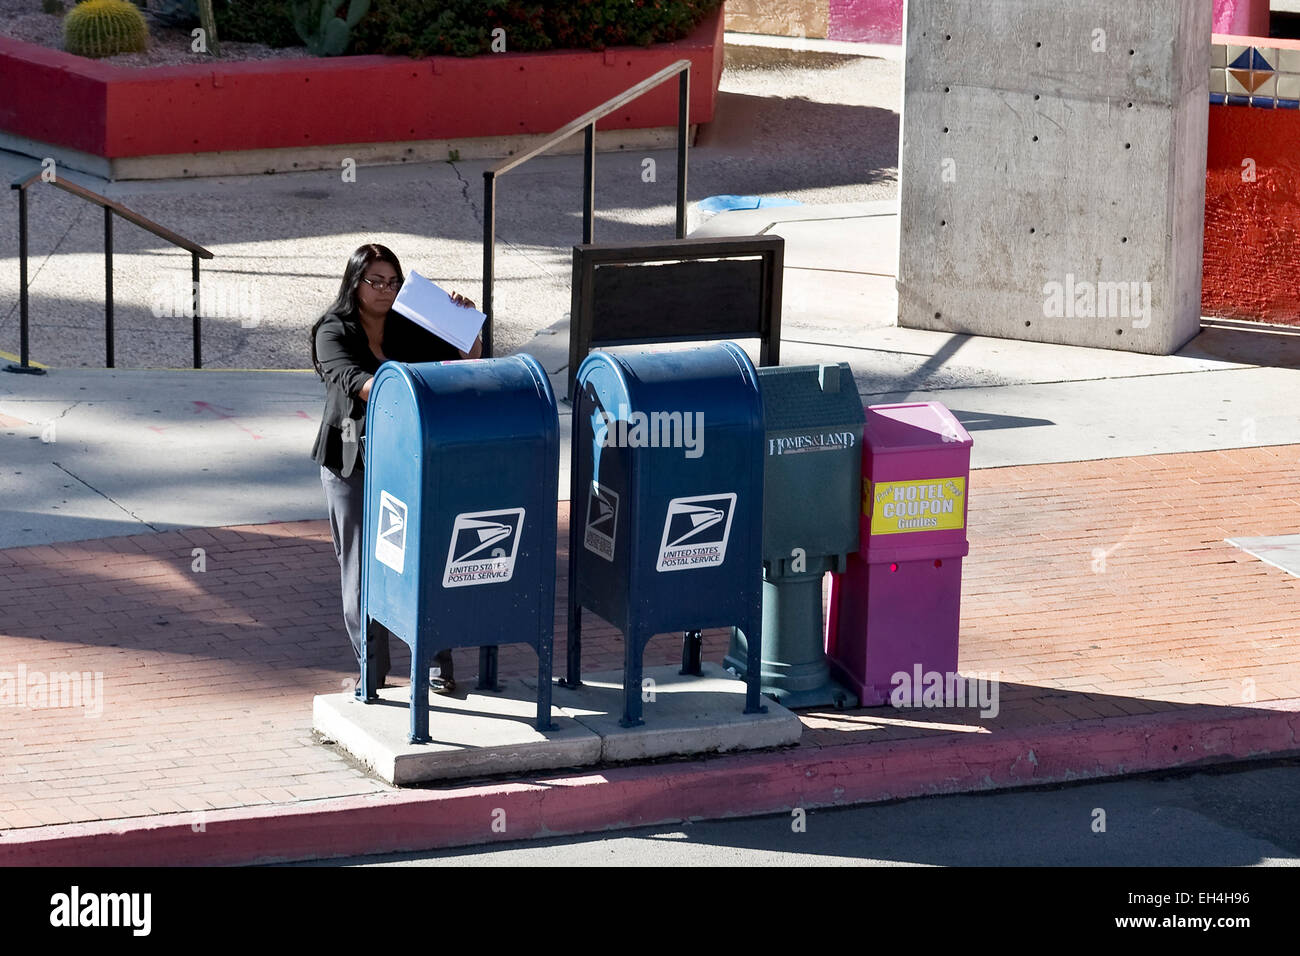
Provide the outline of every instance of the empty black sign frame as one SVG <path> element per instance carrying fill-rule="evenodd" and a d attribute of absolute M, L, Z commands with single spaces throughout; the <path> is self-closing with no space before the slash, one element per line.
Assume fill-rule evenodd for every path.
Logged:
<path fill-rule="evenodd" d="M 761 339 L 759 366 L 779 365 L 781 297 L 784 239 L 776 236 L 681 239 L 649 244 L 623 243 L 575 245 L 574 252 L 568 390 L 570 397 L 577 368 L 593 347 L 662 342 L 699 341 L 753 337 Z"/>

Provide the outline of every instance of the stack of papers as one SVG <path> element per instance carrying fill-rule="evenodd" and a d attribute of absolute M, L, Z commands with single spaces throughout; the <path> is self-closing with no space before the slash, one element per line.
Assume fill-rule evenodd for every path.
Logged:
<path fill-rule="evenodd" d="M 455 303 L 445 291 L 428 279 L 413 271 L 408 274 L 391 308 L 463 352 L 470 352 L 486 318 L 485 313 Z"/>

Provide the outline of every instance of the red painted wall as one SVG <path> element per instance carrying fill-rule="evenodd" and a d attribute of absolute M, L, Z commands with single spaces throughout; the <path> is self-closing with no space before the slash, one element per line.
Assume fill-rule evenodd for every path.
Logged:
<path fill-rule="evenodd" d="M 103 65 L 57 51 L 0 37 L 0 130 L 102 156 L 106 140 L 106 110 L 107 90 L 104 82 Z M 79 64 L 86 64 L 86 69 L 78 69 Z"/>
<path fill-rule="evenodd" d="M 1214 0 L 1212 28 L 1213 33 L 1265 37 L 1269 34 L 1270 18 L 1270 0 Z"/>
<path fill-rule="evenodd" d="M 1300 261 L 1300 111 L 1242 106 L 1210 105 L 1207 162 L 1202 307 L 1204 315 L 1300 325 L 1300 283 L 1297 279 L 1297 265 Z M 1215 36 L 1216 42 L 1300 49 L 1300 42 L 1271 39 Z"/>
<path fill-rule="evenodd" d="M 1300 111 L 1217 105 L 1210 107 L 1203 279 L 1203 313 L 1209 315 L 1300 325 L 1300 283 L 1297 279 L 1297 265 L 1300 261 Z M 1243 178 L 1245 160 L 1254 160 L 1254 182 Z"/>
<path fill-rule="evenodd" d="M 900 44 L 903 40 L 903 0 L 829 0 L 829 10 L 828 39 L 849 41 Z"/>
<path fill-rule="evenodd" d="M 0 37 L 0 130 L 110 158 L 211 151 L 548 133 L 681 57 L 692 60 L 691 121 L 710 121 L 722 68 L 722 13 L 720 9 L 683 41 L 646 48 L 621 46 L 601 52 L 503 53 L 473 58 L 438 57 L 421 60 L 378 56 L 244 62 L 143 69 L 112 66 Z M 672 126 L 676 124 L 677 86 L 671 81 L 600 122 L 600 130 Z M 386 91 L 389 100 L 381 111 L 373 107 L 376 91 Z"/>

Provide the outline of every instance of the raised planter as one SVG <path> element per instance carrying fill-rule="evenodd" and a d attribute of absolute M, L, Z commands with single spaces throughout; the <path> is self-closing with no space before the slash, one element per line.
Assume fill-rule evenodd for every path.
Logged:
<path fill-rule="evenodd" d="M 458 148 L 463 155 L 506 155 L 518 147 L 512 142 L 548 133 L 681 57 L 692 61 L 691 122 L 710 121 L 722 68 L 723 20 L 720 8 L 684 40 L 650 47 L 614 47 L 601 52 L 579 51 L 493 54 L 471 58 L 361 56 L 234 62 L 206 59 L 192 66 L 133 68 L 102 63 L 4 37 L 0 41 L 0 145 L 114 178 L 258 171 L 269 168 L 338 166 L 339 146 L 362 147 L 349 153 L 359 160 L 446 158 L 447 149 Z M 676 125 L 676 83 L 667 83 L 599 123 L 601 131 L 662 130 Z"/>

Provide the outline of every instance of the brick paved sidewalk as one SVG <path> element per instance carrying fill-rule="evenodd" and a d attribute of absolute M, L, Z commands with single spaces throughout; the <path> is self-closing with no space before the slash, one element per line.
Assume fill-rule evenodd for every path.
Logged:
<path fill-rule="evenodd" d="M 53 671 L 102 673 L 102 697 L 60 708 L 31 696 L 19 706 L 0 707 L 0 829 L 306 801 L 389 790 L 311 738 L 311 698 L 342 689 L 352 677 L 352 656 L 340 621 L 337 569 L 325 520 L 145 535 L 0 551 L 0 670 L 37 682 Z M 1300 698 L 1300 581 L 1237 550 L 1224 537 L 1300 532 L 1300 445 L 976 471 L 971 480 L 970 555 L 964 566 L 961 669 L 1001 674 L 1000 714 L 990 721 L 969 710 L 806 712 L 802 749 L 914 737 L 980 733 L 1210 705 L 1238 709 Z M 622 640 L 593 621 L 584 630 L 584 670 L 621 668 Z M 501 648 L 501 674 L 507 678 L 535 673 L 534 654 L 523 646 Z M 647 664 L 675 663 L 680 652 L 677 636 L 661 636 L 647 649 Z M 718 630 L 707 634 L 706 656 L 721 659 L 725 638 Z M 477 655 L 458 651 L 458 674 L 472 675 Z M 206 570 L 196 570 L 195 548 L 203 548 Z M 561 507 L 561 543 L 566 541 L 567 508 Z M 557 614 L 557 649 L 563 636 L 562 607 Z"/>

